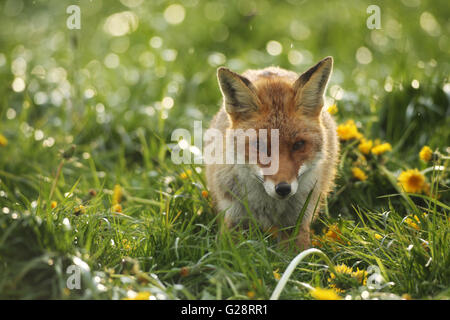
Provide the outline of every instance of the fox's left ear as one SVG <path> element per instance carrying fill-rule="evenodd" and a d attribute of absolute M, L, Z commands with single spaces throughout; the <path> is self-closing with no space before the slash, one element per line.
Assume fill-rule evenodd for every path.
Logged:
<path fill-rule="evenodd" d="M 294 89 L 296 93 L 296 103 L 298 108 L 300 108 L 302 112 L 314 116 L 319 115 L 324 103 L 323 97 L 333 66 L 333 59 L 330 55 L 319 62 L 301 75 L 294 84 Z"/>

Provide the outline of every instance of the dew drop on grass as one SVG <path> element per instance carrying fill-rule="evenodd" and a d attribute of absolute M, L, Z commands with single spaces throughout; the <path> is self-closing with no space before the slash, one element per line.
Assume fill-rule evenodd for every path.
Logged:
<path fill-rule="evenodd" d="M 361 294 L 361 298 L 366 299 L 368 299 L 370 295 L 368 291 L 363 291 Z"/>
<path fill-rule="evenodd" d="M 156 299 L 159 300 L 166 300 L 167 298 L 167 296 L 165 294 L 161 293 L 157 293 L 156 295 Z"/>
<path fill-rule="evenodd" d="M 43 147 L 48 147 L 48 148 L 53 146 L 55 143 L 55 139 L 52 137 L 50 137 L 46 139 L 43 142 Z"/>
<path fill-rule="evenodd" d="M 38 141 L 42 140 L 44 138 L 44 134 L 42 130 L 36 130 L 34 134 L 35 140 Z"/>
<path fill-rule="evenodd" d="M 174 101 L 173 98 L 169 97 L 164 97 L 161 103 L 163 108 L 167 109 L 171 109 L 174 105 Z"/>
<path fill-rule="evenodd" d="M 149 42 L 150 46 L 156 49 L 161 47 L 163 43 L 163 42 L 162 38 L 157 36 L 155 36 L 151 38 Z"/>
<path fill-rule="evenodd" d="M 288 58 L 289 62 L 293 65 L 298 65 L 302 63 L 303 59 L 303 55 L 299 51 L 295 50 L 290 50 L 288 54 Z"/>
<path fill-rule="evenodd" d="M 372 60 L 372 54 L 370 50 L 366 47 L 360 47 L 356 52 L 356 60 L 361 64 L 369 64 Z"/>
<path fill-rule="evenodd" d="M 183 6 L 179 4 L 173 4 L 169 6 L 168 6 L 164 12 L 164 17 L 166 21 L 170 24 L 176 25 L 182 23 L 185 17 L 185 10 Z"/>
<path fill-rule="evenodd" d="M 268 42 L 266 46 L 266 50 L 270 55 L 275 56 L 276 56 L 281 54 L 283 49 L 281 43 L 277 42 L 279 41 L 272 40 Z"/>
<path fill-rule="evenodd" d="M 68 218 L 64 218 L 62 222 L 63 226 L 67 229 L 65 230 L 71 230 L 71 226 L 70 222 Z"/>
<path fill-rule="evenodd" d="M 20 77 L 16 77 L 13 82 L 12 84 L 12 88 L 14 92 L 19 92 L 17 93 L 24 91 L 24 90 L 26 86 L 25 81 Z"/>
<path fill-rule="evenodd" d="M 9 108 L 6 113 L 6 115 L 7 119 L 11 120 L 15 118 L 16 116 L 16 111 L 14 109 L 10 108 Z"/>
<path fill-rule="evenodd" d="M 88 272 L 90 271 L 88 264 L 78 257 L 74 257 L 73 259 L 73 263 L 81 268 L 83 271 Z"/>
<path fill-rule="evenodd" d="M 444 92 L 447 92 L 445 93 L 450 94 L 450 83 L 447 83 L 443 85 L 443 88 Z"/>

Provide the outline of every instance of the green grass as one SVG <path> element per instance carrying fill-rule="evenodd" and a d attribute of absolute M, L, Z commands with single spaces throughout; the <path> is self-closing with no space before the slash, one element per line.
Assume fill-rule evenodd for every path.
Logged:
<path fill-rule="evenodd" d="M 384 280 L 379 287 L 367 288 L 373 282 L 370 273 L 366 285 L 344 276 L 337 277 L 342 297 L 362 298 L 369 290 L 371 298 L 399 298 L 406 294 L 416 299 L 450 299 L 450 244 L 449 141 L 450 137 L 448 7 L 444 1 L 390 1 L 380 1 L 382 30 L 366 29 L 366 1 L 257 1 L 210 2 L 206 1 L 179 1 L 185 8 L 185 21 L 175 26 L 164 21 L 164 9 L 175 2 L 148 1 L 135 8 L 126 8 L 127 0 L 115 3 L 80 1 L 83 29 L 76 31 L 65 28 L 67 1 L 37 1 L 33 6 L 17 1 L 0 1 L 0 132 L 9 142 L 0 148 L 0 299 L 122 299 L 139 292 L 149 292 L 158 299 L 268 299 L 291 260 L 299 253 L 291 246 L 280 245 L 275 237 L 251 225 L 249 231 L 232 231 L 221 228 L 222 214 L 216 214 L 202 191 L 207 190 L 203 166 L 177 166 L 170 161 L 171 133 L 175 128 L 193 129 L 193 120 L 203 120 L 204 129 L 220 105 L 220 94 L 215 77 L 216 68 L 223 64 L 238 72 L 274 64 L 300 72 L 328 54 L 335 58 L 335 71 L 329 85 L 327 104 L 336 102 L 339 110 L 335 117 L 338 124 L 354 118 L 360 132 L 368 138 L 390 142 L 393 150 L 380 156 L 362 155 L 355 140 L 343 142 L 336 186 L 314 226 L 314 244 L 337 266 L 344 264 L 356 271 L 377 266 Z M 298 265 L 281 294 L 280 299 L 313 299 L 307 286 L 329 288 L 330 269 L 319 256 L 309 256 Z M 140 21 L 135 31 L 116 38 L 103 30 L 107 17 L 129 9 Z M 431 187 L 429 193 L 405 193 L 396 183 L 400 172 L 418 167 Z M 66 269 L 73 264 L 81 266 L 81 290 L 68 290 Z M 122 186 L 121 214 L 112 211 L 114 186 Z M 279 41 L 284 50 L 278 57 L 267 54 L 266 45 L 269 40 Z M 370 50 L 372 62 L 361 65 L 355 57 L 361 46 Z M 417 155 L 425 144 L 436 151 L 432 161 L 425 163 Z M 351 167 L 358 166 L 369 176 L 364 182 L 352 177 Z M 120 59 L 120 65 L 109 69 L 106 57 L 112 53 Z M 24 78 L 26 90 L 11 89 L 14 78 Z M 300 53 L 304 59 L 296 66 L 288 57 Z M 412 87 L 413 79 L 421 85 Z"/>

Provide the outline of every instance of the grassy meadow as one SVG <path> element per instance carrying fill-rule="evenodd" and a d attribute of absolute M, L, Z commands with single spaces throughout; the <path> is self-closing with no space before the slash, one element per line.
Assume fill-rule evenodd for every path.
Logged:
<path fill-rule="evenodd" d="M 281 292 L 280 299 L 450 299 L 450 174 L 450 6 L 445 0 L 358 1 L 258 0 L 207 1 L 203 0 L 154 1 L 132 0 L 109 1 L 103 0 L 0 0 L 0 299 L 269 299 L 289 263 L 299 252 L 292 246 L 279 245 L 275 231 L 262 231 L 253 226 L 244 232 L 221 230 L 223 215 L 214 213 L 202 165 L 176 165 L 171 161 L 172 131 L 178 128 L 193 130 L 194 121 L 202 121 L 204 130 L 222 103 L 216 76 L 217 67 L 225 66 L 237 72 L 274 65 L 301 73 L 325 56 L 334 56 L 334 70 L 326 94 L 326 112 L 331 112 L 339 125 L 341 151 L 336 185 L 314 224 L 312 242 L 331 262 L 318 255 L 307 256 L 296 268 Z M 380 10 L 380 29 L 368 28 L 366 21 L 373 13 L 366 10 L 375 3 Z M 69 29 L 73 11 L 66 11 L 71 4 L 80 6 L 81 29 Z M 81 278 L 79 289 L 70 287 L 72 277 L 73 265 Z"/>

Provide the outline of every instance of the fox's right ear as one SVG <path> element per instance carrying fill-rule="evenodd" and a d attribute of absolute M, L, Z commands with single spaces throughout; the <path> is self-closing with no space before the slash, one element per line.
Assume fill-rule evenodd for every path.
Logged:
<path fill-rule="evenodd" d="M 319 115 L 324 103 L 323 98 L 326 87 L 332 71 L 333 63 L 333 59 L 330 55 L 322 60 L 302 74 L 300 76 L 294 84 L 294 89 L 296 93 L 296 101 L 297 105 L 304 113 L 312 115 Z"/>
<path fill-rule="evenodd" d="M 254 86 L 248 79 L 224 67 L 220 67 L 217 71 L 218 82 L 224 99 L 226 111 L 230 114 L 243 114 L 254 111 L 258 109 L 259 100 L 255 92 Z"/>

